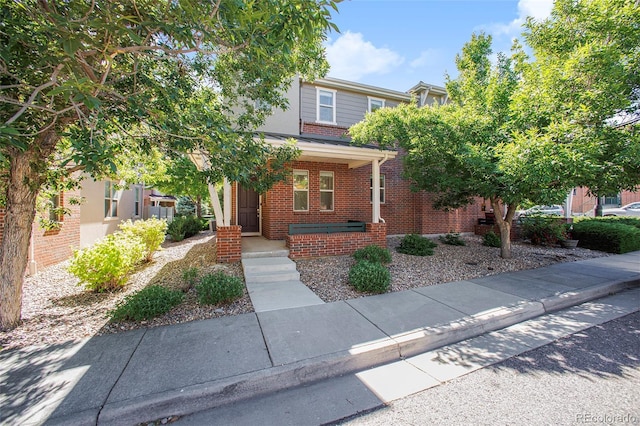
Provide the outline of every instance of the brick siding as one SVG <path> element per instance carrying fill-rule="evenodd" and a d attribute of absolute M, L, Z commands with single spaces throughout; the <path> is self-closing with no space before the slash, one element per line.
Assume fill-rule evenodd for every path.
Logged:
<path fill-rule="evenodd" d="M 231 263 L 241 261 L 241 226 L 237 225 L 232 225 L 227 227 L 217 227 L 216 240 L 216 258 L 218 263 Z"/>
<path fill-rule="evenodd" d="M 366 232 L 349 232 L 326 234 L 304 234 L 288 235 L 286 238 L 286 244 L 289 251 L 289 258 L 296 259 L 353 254 L 358 249 L 371 245 L 377 245 L 386 249 L 386 225 L 382 223 L 366 223 Z"/>

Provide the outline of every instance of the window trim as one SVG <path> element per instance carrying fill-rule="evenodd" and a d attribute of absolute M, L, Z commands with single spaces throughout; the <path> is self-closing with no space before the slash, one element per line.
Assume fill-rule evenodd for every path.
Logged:
<path fill-rule="evenodd" d="M 325 212 L 331 212 L 335 211 L 335 173 L 332 171 L 320 171 L 319 176 L 319 191 L 321 196 L 323 192 L 324 193 L 331 193 L 331 209 L 322 209 L 322 203 L 320 203 L 320 211 Z M 321 184 L 321 180 L 323 176 L 331 176 L 332 188 L 330 189 L 322 189 Z M 320 197 L 320 201 L 323 199 Z"/>
<path fill-rule="evenodd" d="M 384 173 L 380 173 L 380 178 L 381 182 L 380 189 L 381 193 L 380 202 L 381 205 L 386 203 L 386 177 Z M 370 203 L 373 203 L 373 176 L 370 176 Z"/>
<path fill-rule="evenodd" d="M 372 105 L 372 101 L 380 101 L 381 103 L 381 104 L 380 108 L 384 108 L 386 103 L 386 101 L 385 99 L 368 96 L 367 95 L 368 103 L 368 112 L 373 112 L 371 107 Z"/>
<path fill-rule="evenodd" d="M 109 202 L 109 207 L 108 212 L 105 208 L 104 215 L 104 219 L 111 219 L 118 218 L 118 204 L 117 189 L 114 187 L 116 186 L 114 181 L 105 181 L 105 190 L 107 185 L 109 186 L 109 194 L 111 196 L 107 199 L 106 190 L 103 196 L 105 203 L 108 199 Z M 114 201 L 116 208 L 115 215 L 111 214 L 113 207 L 112 208 Z M 106 207 L 106 202 L 104 206 Z"/>
<path fill-rule="evenodd" d="M 143 190 L 142 185 L 134 185 L 133 190 L 134 199 L 133 202 L 134 203 L 133 208 L 133 217 L 135 218 L 139 218 L 143 217 Z M 136 205 L 138 205 L 138 214 L 136 214 Z M 136 191 L 138 191 L 137 197 L 136 195 Z"/>
<path fill-rule="evenodd" d="M 293 171 L 293 180 L 292 184 L 293 194 L 293 212 L 310 212 L 309 198 L 309 194 L 310 190 L 309 186 L 309 170 L 295 169 Z M 306 197 L 307 203 L 306 201 L 307 209 L 296 209 L 296 192 L 306 192 Z M 295 184 L 295 174 L 305 174 L 307 178 L 307 189 L 296 189 Z"/>
<path fill-rule="evenodd" d="M 327 89 L 319 87 L 316 87 L 316 121 L 319 123 L 333 124 L 333 125 L 337 124 L 336 117 L 336 107 L 337 91 L 333 89 Z M 332 95 L 332 106 L 331 104 L 332 112 L 332 121 L 325 121 L 321 119 L 320 108 L 321 107 L 320 100 L 321 96 L 321 92 L 330 92 Z M 327 107 L 330 105 L 321 105 Z"/>

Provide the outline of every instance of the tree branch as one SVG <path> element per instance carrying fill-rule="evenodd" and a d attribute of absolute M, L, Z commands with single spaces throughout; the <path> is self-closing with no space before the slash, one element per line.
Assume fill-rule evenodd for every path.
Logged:
<path fill-rule="evenodd" d="M 57 76 L 64 66 L 64 64 L 59 64 L 55 69 L 51 76 L 50 81 L 41 85 L 37 87 L 31 95 L 26 103 L 10 119 L 5 122 L 5 125 L 9 125 L 18 119 L 33 103 L 38 94 L 43 90 L 56 84 L 57 84 Z"/>

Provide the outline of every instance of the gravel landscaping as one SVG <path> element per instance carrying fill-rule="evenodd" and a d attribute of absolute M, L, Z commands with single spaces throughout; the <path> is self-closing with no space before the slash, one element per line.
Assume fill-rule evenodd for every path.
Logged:
<path fill-rule="evenodd" d="M 33 276 L 26 278 L 23 289 L 22 325 L 9 332 L 0 332 L 0 347 L 4 349 L 33 345 L 50 344 L 90 337 L 94 335 L 120 332 L 137 328 L 150 327 L 252 312 L 253 308 L 245 288 L 244 296 L 228 306 L 206 306 L 198 304 L 194 289 L 188 289 L 184 302 L 166 314 L 149 321 L 114 323 L 108 323 L 108 312 L 127 296 L 149 285 L 159 284 L 172 288 L 186 288 L 182 275 L 187 268 L 197 267 L 201 274 L 219 270 L 234 276 L 243 277 L 240 264 L 215 264 L 215 244 L 212 233 L 204 232 L 183 242 L 164 242 L 162 250 L 155 254 L 153 261 L 133 273 L 123 291 L 111 293 L 91 293 L 78 284 L 78 280 L 66 271 L 67 262 L 43 269 Z M 415 287 L 473 278 L 505 272 L 546 266 L 556 263 L 573 261 L 609 255 L 606 253 L 577 248 L 572 250 L 535 246 L 525 243 L 514 243 L 512 250 L 513 258 L 507 261 L 499 257 L 499 249 L 482 246 L 480 237 L 464 236 L 466 246 L 451 246 L 439 243 L 433 256 L 418 257 L 397 253 L 394 249 L 399 243 L 401 237 L 390 237 L 387 242 L 392 254 L 392 262 L 388 266 L 392 276 L 391 291 L 400 291 Z M 349 269 L 354 262 L 351 256 L 337 256 L 296 262 L 302 281 L 326 302 L 366 296 L 353 290 L 347 280 Z"/>

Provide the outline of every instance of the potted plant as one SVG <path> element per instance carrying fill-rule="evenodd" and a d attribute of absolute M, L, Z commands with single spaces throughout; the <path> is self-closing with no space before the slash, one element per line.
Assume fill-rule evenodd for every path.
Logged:
<path fill-rule="evenodd" d="M 565 233 L 564 234 L 560 240 L 561 246 L 565 248 L 569 248 L 572 249 L 577 247 L 579 240 L 575 239 L 573 239 L 573 235 L 572 233 L 573 229 L 573 225 L 571 224 L 567 224 Z"/>

